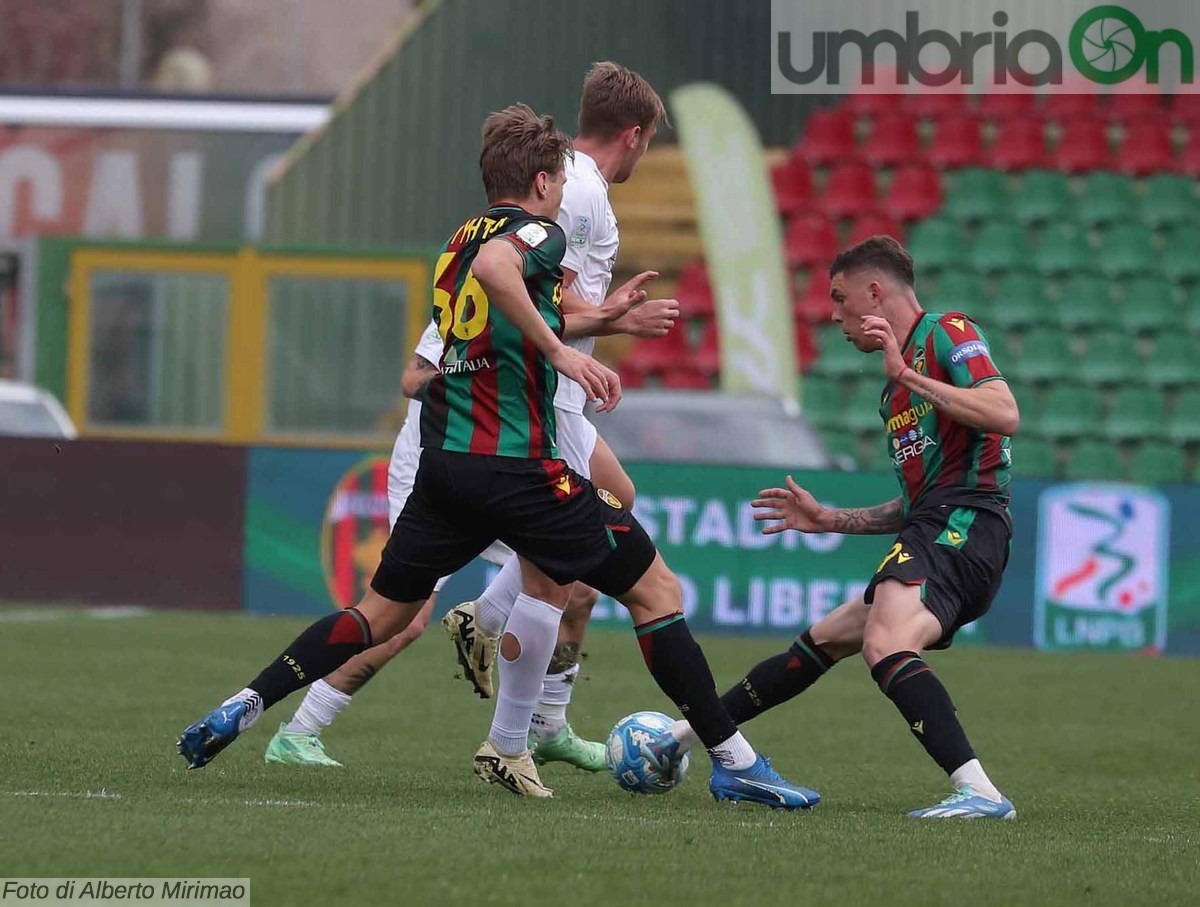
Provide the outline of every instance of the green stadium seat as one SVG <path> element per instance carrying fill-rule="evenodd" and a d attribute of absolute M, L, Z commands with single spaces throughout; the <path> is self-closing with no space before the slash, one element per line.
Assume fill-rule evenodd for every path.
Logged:
<path fill-rule="evenodd" d="M 1124 478 L 1124 471 L 1122 467 L 1119 450 L 1115 446 L 1105 442 L 1087 441 L 1079 444 L 1072 450 L 1063 473 L 1063 477 L 1070 480 L 1098 480 L 1119 481 Z"/>
<path fill-rule="evenodd" d="M 1033 260 L 1037 270 L 1044 274 L 1059 274 L 1094 269 L 1093 256 L 1088 244 L 1085 232 L 1075 224 L 1059 223 L 1046 229 L 1035 249 Z"/>
<path fill-rule="evenodd" d="M 931 300 L 926 307 L 927 311 L 940 312 L 959 311 L 975 317 L 986 317 L 991 310 L 986 281 L 982 275 L 974 271 L 948 271 L 939 275 Z"/>
<path fill-rule="evenodd" d="M 1148 273 L 1156 269 L 1159 257 L 1153 232 L 1142 224 L 1119 224 L 1111 227 L 1103 238 L 1098 256 L 1101 271 L 1111 277 L 1123 277 Z"/>
<path fill-rule="evenodd" d="M 1177 282 L 1191 282 L 1200 279 L 1200 227 L 1190 224 L 1186 224 L 1175 227 L 1167 235 L 1161 258 L 1161 271 L 1167 278 Z"/>
<path fill-rule="evenodd" d="M 1136 209 L 1134 182 L 1129 178 L 1113 172 L 1097 171 L 1086 177 L 1075 207 L 1075 216 L 1082 223 L 1092 226 L 1103 225 L 1127 219 Z"/>
<path fill-rule="evenodd" d="M 1024 382 L 1017 382 L 1009 381 L 1010 388 L 1017 402 L 1020 413 L 1020 434 L 1022 438 L 1040 435 L 1041 431 L 1044 409 L 1040 394 L 1034 385 Z"/>
<path fill-rule="evenodd" d="M 1199 219 L 1197 208 L 1200 203 L 1196 193 L 1196 183 L 1192 178 L 1167 174 L 1158 174 L 1148 178 L 1145 183 L 1143 196 L 1140 202 L 1140 211 L 1142 222 L 1154 228 L 1169 227 Z"/>
<path fill-rule="evenodd" d="M 916 224 L 909 235 L 908 250 L 918 264 L 920 271 L 939 271 L 962 266 L 966 262 L 968 249 L 960 226 L 952 221 L 940 218 L 933 218 Z"/>
<path fill-rule="evenodd" d="M 1067 330 L 1091 329 L 1113 326 L 1118 322 L 1118 312 L 1110 295 L 1110 281 L 1106 278 L 1090 274 L 1076 274 L 1067 280 L 1062 289 L 1061 297 L 1055 308 L 1059 324 Z"/>
<path fill-rule="evenodd" d="M 848 341 L 838 325 L 827 325 L 817 332 L 819 355 L 811 370 L 816 374 L 832 377 L 863 375 L 868 367 L 867 358 Z"/>
<path fill-rule="evenodd" d="M 860 458 L 858 436 L 848 431 L 835 429 L 823 428 L 821 432 L 821 438 L 831 456 L 849 457 L 857 463 Z"/>
<path fill-rule="evenodd" d="M 1096 334 L 1089 339 L 1087 354 L 1081 358 L 1078 368 L 1079 375 L 1087 382 L 1094 385 L 1109 385 L 1138 379 L 1144 369 L 1144 361 L 1139 357 L 1132 338 L 1125 334 L 1113 331 Z"/>
<path fill-rule="evenodd" d="M 992 273 L 1017 270 L 1028 267 L 1032 254 L 1025 228 L 1014 222 L 997 221 L 986 224 L 980 229 L 973 246 L 970 259 L 975 268 L 984 273 Z"/>
<path fill-rule="evenodd" d="M 1160 391 L 1133 386 L 1119 389 L 1104 425 L 1105 435 L 1115 439 L 1148 439 L 1162 437 L 1166 428 L 1166 411 L 1164 395 Z"/>
<path fill-rule="evenodd" d="M 1166 433 L 1171 440 L 1178 442 L 1191 443 L 1200 442 L 1200 390 L 1182 390 L 1177 400 L 1167 423 Z"/>
<path fill-rule="evenodd" d="M 1193 334 L 1200 334 L 1200 285 L 1197 285 L 1192 291 L 1187 300 L 1187 302 L 1182 314 L 1184 327 Z"/>
<path fill-rule="evenodd" d="M 1033 332 L 1023 338 L 1020 357 L 1008 357 L 1010 373 L 1032 381 L 1046 381 L 1071 378 L 1078 367 L 1071 354 L 1069 337 L 1059 329 L 1046 329 Z"/>
<path fill-rule="evenodd" d="M 1200 353 L 1197 349 L 1195 338 L 1183 332 L 1169 332 L 1160 334 L 1156 337 L 1154 352 L 1146 362 L 1144 374 L 1146 381 L 1152 385 L 1163 387 L 1189 384 L 1195 382 L 1200 375 L 1198 364 Z"/>
<path fill-rule="evenodd" d="M 1185 481 L 1187 477 L 1185 452 L 1179 446 L 1158 442 L 1150 442 L 1140 446 L 1134 453 L 1130 462 L 1128 476 L 1131 481 L 1146 484 L 1160 484 Z"/>
<path fill-rule="evenodd" d="M 1051 390 L 1044 403 L 1041 434 L 1046 438 L 1065 439 L 1096 436 L 1101 433 L 1103 414 L 1098 395 L 1089 389 L 1066 386 L 1060 386 Z"/>
<path fill-rule="evenodd" d="M 1120 323 L 1128 330 L 1134 332 L 1154 332 L 1177 329 L 1182 321 L 1183 312 L 1175 302 L 1173 285 L 1162 277 L 1140 277 L 1132 280 L 1125 286 L 1123 304 L 1119 307 Z"/>
<path fill-rule="evenodd" d="M 971 168 L 959 172 L 946 198 L 943 208 L 943 213 L 958 221 L 973 222 L 1005 217 L 1009 206 L 1005 176 L 996 170 Z"/>
<path fill-rule="evenodd" d="M 1010 272 L 1001 277 L 997 285 L 991 310 L 991 321 L 1004 329 L 1022 328 L 1054 321 L 1053 305 L 1046 298 L 1043 278 L 1027 272 Z"/>
<path fill-rule="evenodd" d="M 843 408 L 840 419 L 841 425 L 853 432 L 863 433 L 874 432 L 882 432 L 883 425 L 880 413 L 880 404 L 883 381 L 876 383 L 865 381 L 860 383 L 851 395 Z"/>
<path fill-rule="evenodd" d="M 1012 359 L 1009 348 L 1007 333 L 1000 328 L 989 328 L 985 323 L 978 326 L 987 342 L 992 360 L 1002 372 Z"/>
<path fill-rule="evenodd" d="M 860 448 L 862 453 L 859 459 L 859 465 L 861 470 L 875 472 L 891 473 L 895 470 L 881 433 L 868 438 Z"/>
<path fill-rule="evenodd" d="M 1019 477 L 1052 478 L 1057 477 L 1059 470 L 1053 445 L 1040 439 L 1024 437 L 1022 428 L 1022 437 L 1014 442 L 1013 459 L 1013 472 Z"/>
<path fill-rule="evenodd" d="M 1024 177 L 1018 190 L 1012 199 L 1012 211 L 1018 221 L 1027 225 L 1038 224 L 1064 218 L 1070 213 L 1072 201 L 1068 186 L 1068 179 L 1065 174 L 1049 171 L 1030 171 Z"/>
<path fill-rule="evenodd" d="M 813 424 L 823 428 L 838 423 L 844 413 L 843 390 L 844 383 L 829 377 L 814 375 L 803 378 L 801 394 L 804 417 Z"/>

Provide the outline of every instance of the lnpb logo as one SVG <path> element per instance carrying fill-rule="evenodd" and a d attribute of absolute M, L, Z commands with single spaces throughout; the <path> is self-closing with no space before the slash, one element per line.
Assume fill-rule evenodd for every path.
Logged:
<path fill-rule="evenodd" d="M 1040 498 L 1034 639 L 1040 649 L 1113 649 L 1162 651 L 1166 646 L 1169 512 L 1167 499 L 1153 490 L 1130 486 L 1082 484 L 1050 488 Z"/>
<path fill-rule="evenodd" d="M 390 533 L 387 490 L 389 459 L 378 456 L 369 458 L 352 467 L 335 485 L 326 508 L 321 537 L 321 559 L 327 586 L 335 605 L 342 608 L 356 604 L 366 589 L 378 565 L 381 553 Z"/>

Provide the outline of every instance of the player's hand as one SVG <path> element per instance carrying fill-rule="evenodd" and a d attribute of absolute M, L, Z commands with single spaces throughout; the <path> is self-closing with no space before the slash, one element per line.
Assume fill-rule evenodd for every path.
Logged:
<path fill-rule="evenodd" d="M 808 533 L 827 532 L 823 519 L 828 509 L 822 505 L 807 491 L 798 485 L 789 474 L 786 478 L 786 488 L 771 488 L 762 490 L 758 499 L 751 502 L 755 511 L 753 516 L 756 521 L 771 523 L 763 528 L 763 533 L 767 535 L 780 533 L 787 529 Z"/>
<path fill-rule="evenodd" d="M 665 336 L 674 326 L 680 314 L 679 303 L 673 299 L 651 299 L 637 305 L 616 322 L 616 326 L 620 333 L 642 338 L 659 338 Z"/>
<path fill-rule="evenodd" d="M 579 383 L 583 388 L 589 400 L 599 401 L 597 412 L 609 412 L 616 408 L 622 396 L 620 379 L 616 372 L 608 368 L 593 358 L 561 343 L 548 357 L 552 366 L 563 375 Z"/>
<path fill-rule="evenodd" d="M 862 321 L 864 334 L 875 339 L 878 343 L 878 348 L 884 352 L 884 368 L 886 376 L 892 381 L 896 381 L 904 370 L 908 367 L 903 358 L 900 348 L 890 324 L 884 318 L 877 316 L 865 316 Z"/>
<path fill-rule="evenodd" d="M 620 319 L 634 307 L 644 302 L 648 296 L 645 286 L 657 278 L 660 274 L 655 271 L 643 271 L 636 275 L 610 294 L 600 308 L 602 317 L 609 321 L 615 321 Z"/>

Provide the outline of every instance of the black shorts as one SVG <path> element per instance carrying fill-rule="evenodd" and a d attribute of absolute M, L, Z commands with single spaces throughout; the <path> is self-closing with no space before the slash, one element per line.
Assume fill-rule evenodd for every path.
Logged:
<path fill-rule="evenodd" d="M 614 496 L 573 472 L 564 461 L 489 456 L 424 449 L 412 491 L 384 549 L 382 559 L 371 584 L 378 594 L 397 602 L 423 601 L 430 595 L 437 580 L 462 568 L 496 539 L 502 541 L 560 585 L 578 580 L 614 597 L 627 592 L 649 568 L 658 551 L 636 519 Z"/>
<path fill-rule="evenodd" d="M 909 585 L 919 585 L 924 606 L 940 621 L 943 632 L 941 639 L 929 648 L 942 649 L 950 646 L 957 629 L 987 613 L 999 588 L 1009 554 L 1012 527 L 1006 517 L 994 511 L 946 504 L 934 506 L 912 515 L 878 568 L 864 594 L 865 603 L 872 604 L 876 585 L 884 579 L 894 579 Z"/>

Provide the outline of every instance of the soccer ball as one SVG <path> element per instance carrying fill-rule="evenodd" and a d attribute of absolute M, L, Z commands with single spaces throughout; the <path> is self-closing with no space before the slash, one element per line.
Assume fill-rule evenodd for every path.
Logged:
<path fill-rule="evenodd" d="M 685 754 L 680 764 L 677 776 L 674 780 L 663 777 L 653 765 L 641 755 L 641 745 L 669 728 L 674 720 L 662 713 L 653 711 L 639 711 L 624 718 L 610 731 L 606 748 L 606 762 L 611 774 L 621 788 L 629 792 L 645 794 L 659 794 L 669 792 L 685 778 L 689 763 L 689 755 Z"/>

